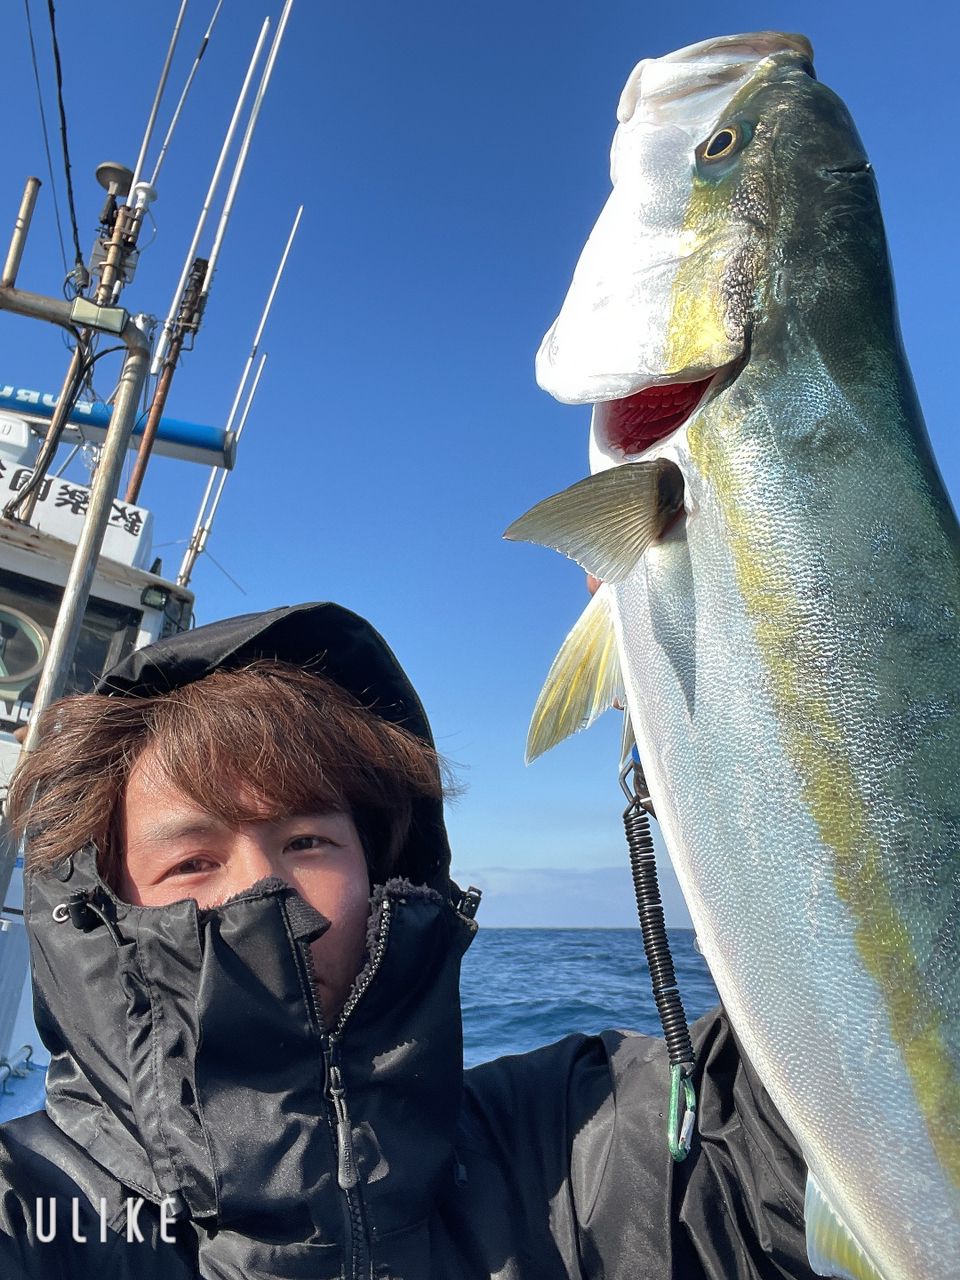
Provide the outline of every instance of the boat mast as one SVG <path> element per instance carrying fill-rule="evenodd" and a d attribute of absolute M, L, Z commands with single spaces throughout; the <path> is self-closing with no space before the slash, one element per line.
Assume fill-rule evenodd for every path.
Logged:
<path fill-rule="evenodd" d="M 189 0 L 182 0 L 142 140 L 136 167 L 127 187 L 127 198 L 124 205 L 117 208 L 112 189 L 108 207 L 113 206 L 113 225 L 105 244 L 105 253 L 99 268 L 100 278 L 91 315 L 96 316 L 96 309 L 115 306 L 124 283 L 126 265 L 133 260 L 144 212 L 155 196 L 153 189 L 139 180 Z M 33 516 L 41 484 L 54 458 L 67 421 L 80 394 L 91 353 L 90 347 L 99 326 L 94 324 L 70 327 L 76 342 L 58 400 L 30 480 L 4 508 L 3 516 L 29 524 Z"/>
<path fill-rule="evenodd" d="M 117 335 L 127 347 L 111 421 L 91 490 L 85 519 L 66 584 L 30 719 L 25 748 L 32 749 L 41 712 L 61 695 L 77 641 L 105 531 L 149 363 L 146 316 L 130 317 L 123 308 L 98 306 L 79 296 L 72 303 L 19 290 L 10 268 L 19 262 L 30 218 L 15 225 L 0 292 L 0 309 L 47 321 L 72 330 L 78 323 Z M 0 845 L 0 905 L 5 901 L 16 850 Z M 22 210 L 37 179 L 28 179 Z"/>
<path fill-rule="evenodd" d="M 29 178 L 0 283 L 0 309 L 61 325 L 77 339 L 61 394 L 31 479 L 2 514 L 11 519 L 20 506 L 19 520 L 28 524 L 39 493 L 39 486 L 54 457 L 59 440 L 81 388 L 92 342 L 99 332 L 118 337 L 127 348 L 114 401 L 114 407 L 91 486 L 85 517 L 67 579 L 28 725 L 24 750 L 33 749 L 42 712 L 63 693 L 87 607 L 95 572 L 149 366 L 149 316 L 133 316 L 115 303 L 124 280 L 148 197 L 138 199 L 135 213 L 129 201 L 117 210 L 101 268 L 99 284 L 93 301 L 79 293 L 71 302 L 16 289 L 16 278 L 39 182 Z M 138 158 L 138 170 L 142 167 L 188 0 L 182 0 Z M 11 841 L 0 842 L 0 906 L 5 903 L 16 855 Z M 112 190 L 109 202 L 116 206 Z"/>

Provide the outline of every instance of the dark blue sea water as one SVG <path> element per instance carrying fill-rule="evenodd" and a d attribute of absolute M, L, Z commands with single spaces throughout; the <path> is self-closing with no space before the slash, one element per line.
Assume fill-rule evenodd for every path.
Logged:
<path fill-rule="evenodd" d="M 639 928 L 633 929 L 555 929 L 481 928 L 463 963 L 461 988 L 463 1009 L 465 1065 L 471 1066 L 506 1053 L 522 1052 L 544 1045 L 572 1032 L 594 1032 L 613 1027 L 661 1035 Z M 680 929 L 668 931 L 681 996 L 690 1022 L 716 1004 L 718 998 L 703 957 L 695 949 L 693 931 Z"/>
<path fill-rule="evenodd" d="M 472 1066 L 504 1054 L 522 1052 L 545 1045 L 572 1032 L 594 1032 L 615 1027 L 660 1035 L 639 929 L 609 929 L 481 928 L 463 963 L 462 984 L 465 1065 Z M 694 933 L 689 930 L 670 930 L 669 935 L 681 996 L 690 1022 L 717 1003 L 717 996 L 702 956 L 694 948 Z M 44 1072 L 34 1071 L 0 1089 L 0 1123 L 42 1106 Z"/>

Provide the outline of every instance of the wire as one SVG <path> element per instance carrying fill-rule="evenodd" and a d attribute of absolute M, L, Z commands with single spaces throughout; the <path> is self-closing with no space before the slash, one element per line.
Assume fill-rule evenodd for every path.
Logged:
<path fill-rule="evenodd" d="M 85 385 L 89 385 L 91 391 L 96 398 L 90 380 L 93 367 L 102 357 L 125 349 L 121 343 L 93 354 L 90 344 L 79 331 L 71 327 L 82 352 L 86 351 L 68 396 L 72 411 Z M 8 518 L 14 516 L 15 511 L 32 492 L 40 486 L 51 464 L 69 419 L 68 413 L 55 440 L 49 442 L 49 457 L 43 462 L 44 448 L 36 462 L 33 476 L 4 509 L 3 514 Z M 76 455 L 76 448 L 69 456 L 54 478 L 59 477 Z M 80 448 L 87 442 L 82 440 Z"/>
<path fill-rule="evenodd" d="M 53 200 L 57 232 L 64 271 L 68 271 L 59 206 L 54 178 L 46 118 L 44 108 L 30 11 L 29 0 L 24 0 L 24 5 L 30 50 L 36 86 L 41 125 Z"/>
<path fill-rule="evenodd" d="M 216 567 L 245 597 L 248 593 L 242 586 L 209 551 L 206 547 L 203 551 Z"/>
<path fill-rule="evenodd" d="M 99 401 L 105 404 L 109 402 L 98 395 L 92 381 L 93 366 L 105 356 L 126 349 L 122 344 L 118 344 L 91 355 L 86 360 L 83 367 L 83 380 L 82 387 L 86 388 L 94 401 Z"/>
<path fill-rule="evenodd" d="M 64 394 L 69 406 L 57 432 L 44 440 L 34 466 L 33 472 L 29 480 L 3 508 L 3 517 L 7 519 L 16 519 L 16 512 L 33 492 L 39 489 L 54 458 L 69 416 L 82 390 L 84 370 L 90 357 L 83 353 L 89 349 L 82 345 L 79 351 L 81 361 L 74 374 L 70 385 L 65 390 Z"/>
<path fill-rule="evenodd" d="M 66 459 L 60 467 L 54 474 L 53 478 L 57 479 L 61 478 L 66 470 L 77 455 L 82 449 L 87 440 L 81 437 L 81 441 L 71 450 Z"/>
<path fill-rule="evenodd" d="M 68 207 L 71 223 L 75 255 L 75 264 L 77 268 L 84 268 L 83 257 L 80 247 L 74 199 L 67 136 L 67 125 L 63 97 L 62 68 L 56 30 L 54 0 L 48 0 L 48 9 L 57 84 L 57 92 L 65 173 Z"/>
<path fill-rule="evenodd" d="M 39 488 L 51 464 L 67 424 L 69 416 L 69 411 L 64 420 L 56 439 L 49 442 L 49 447 L 45 444 L 35 466 L 33 476 L 7 505 L 3 511 L 5 517 L 12 518 L 19 507 L 33 491 Z M 89 344 L 78 331 L 73 330 L 82 351 L 86 352 L 68 395 L 72 411 L 97 361 L 107 355 L 125 349 L 121 344 L 107 348 L 93 355 Z M 61 469 L 61 473 L 72 459 L 72 454 Z M 46 448 L 49 456 L 44 460 L 43 455 Z"/>

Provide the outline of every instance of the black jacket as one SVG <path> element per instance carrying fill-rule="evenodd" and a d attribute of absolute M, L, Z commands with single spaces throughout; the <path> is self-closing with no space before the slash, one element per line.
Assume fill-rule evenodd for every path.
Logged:
<path fill-rule="evenodd" d="M 325 1280 L 336 1277 L 388 1280 L 557 1280 L 567 1277 L 739 1280 L 808 1275 L 802 1223 L 804 1168 L 789 1134 L 739 1051 L 721 1011 L 697 1023 L 699 1131 L 688 1161 L 673 1165 L 663 1132 L 668 1070 L 661 1041 L 624 1032 L 571 1037 L 542 1050 L 463 1072 L 458 967 L 476 929 L 448 875 L 449 855 L 439 805 L 420 805 L 398 877 L 374 893 L 367 961 L 335 1029 L 324 1028 L 307 975 L 305 950 L 327 922 L 282 881 L 265 880 L 221 907 L 201 911 L 192 900 L 152 909 L 121 903 L 99 879 L 90 851 L 77 852 L 59 873 L 28 876 L 26 908 L 32 933 L 37 1023 L 52 1054 L 46 1110 L 0 1128 L 0 1280 L 188 1280 Z M 429 738 L 424 712 L 391 652 L 367 623 L 332 604 L 286 609 L 212 625 L 139 652 L 113 674 L 104 692 L 127 697 L 177 687 L 213 669 L 267 656 L 313 665 L 390 718 Z"/>

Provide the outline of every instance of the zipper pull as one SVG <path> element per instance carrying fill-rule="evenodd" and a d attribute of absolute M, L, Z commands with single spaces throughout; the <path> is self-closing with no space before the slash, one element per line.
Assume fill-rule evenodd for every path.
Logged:
<path fill-rule="evenodd" d="M 338 1159 L 338 1183 L 341 1189 L 348 1190 L 356 1186 L 359 1179 L 352 1139 L 352 1130 L 339 1068 L 331 1063 L 329 1070 L 329 1092 L 336 1116 Z"/>

